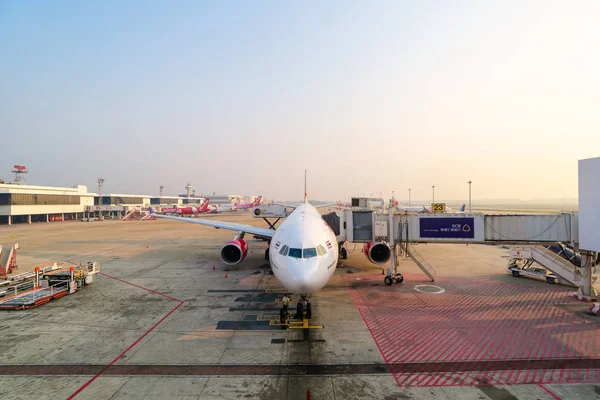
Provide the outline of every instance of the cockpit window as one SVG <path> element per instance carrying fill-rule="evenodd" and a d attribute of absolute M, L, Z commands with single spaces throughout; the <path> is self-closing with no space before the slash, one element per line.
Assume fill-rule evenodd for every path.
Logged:
<path fill-rule="evenodd" d="M 317 253 L 316 248 L 307 248 L 303 249 L 303 258 L 309 258 L 316 257 L 317 255 Z"/>
<path fill-rule="evenodd" d="M 287 245 L 284 245 L 281 249 L 279 253 L 284 256 L 287 256 L 289 248 Z"/>
<path fill-rule="evenodd" d="M 320 255 L 325 255 L 327 252 L 323 245 L 318 245 L 317 248 L 317 253 Z"/>
<path fill-rule="evenodd" d="M 302 258 L 302 249 L 296 248 L 290 248 L 289 251 L 289 256 L 291 257 L 298 258 Z"/>

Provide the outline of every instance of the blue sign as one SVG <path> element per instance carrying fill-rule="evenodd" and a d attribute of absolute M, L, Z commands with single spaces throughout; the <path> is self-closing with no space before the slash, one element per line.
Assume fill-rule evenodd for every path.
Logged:
<path fill-rule="evenodd" d="M 420 238 L 444 238 L 467 239 L 474 239 L 474 218 L 454 217 L 450 217 L 446 218 L 420 218 Z"/>

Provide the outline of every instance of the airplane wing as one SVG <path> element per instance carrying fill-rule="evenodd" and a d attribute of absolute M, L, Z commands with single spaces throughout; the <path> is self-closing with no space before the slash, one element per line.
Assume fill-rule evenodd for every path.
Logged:
<path fill-rule="evenodd" d="M 214 221 L 202 219 L 187 218 L 156 214 L 152 209 L 150 209 L 152 216 L 159 218 L 168 219 L 209 226 L 219 229 L 225 229 L 239 232 L 243 232 L 269 239 L 273 237 L 275 230 L 265 228 L 261 228 L 249 225 L 228 222 Z"/>

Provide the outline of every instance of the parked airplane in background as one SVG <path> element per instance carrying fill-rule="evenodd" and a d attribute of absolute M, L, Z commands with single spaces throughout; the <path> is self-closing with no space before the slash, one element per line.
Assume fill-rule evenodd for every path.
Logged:
<path fill-rule="evenodd" d="M 218 212 L 235 211 L 237 211 L 238 208 L 236 204 L 234 203 L 230 204 L 219 204 L 217 207 Z"/>
<path fill-rule="evenodd" d="M 237 204 L 236 205 L 238 209 L 251 209 L 252 207 L 260 205 L 262 200 L 262 196 L 258 196 L 255 200 L 249 203 Z"/>
<path fill-rule="evenodd" d="M 209 199 L 205 199 L 201 205 L 197 207 L 171 208 L 163 207 L 159 210 L 163 214 L 191 215 L 209 212 L 208 203 L 209 205 Z"/>

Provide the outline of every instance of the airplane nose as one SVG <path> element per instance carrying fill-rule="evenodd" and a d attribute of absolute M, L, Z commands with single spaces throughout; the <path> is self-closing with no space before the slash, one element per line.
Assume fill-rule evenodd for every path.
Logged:
<path fill-rule="evenodd" d="M 317 260 L 304 260 L 290 269 L 290 274 L 293 279 L 294 287 L 290 289 L 298 293 L 312 293 L 317 291 L 321 288 L 320 281 L 318 274 L 318 264 Z"/>

